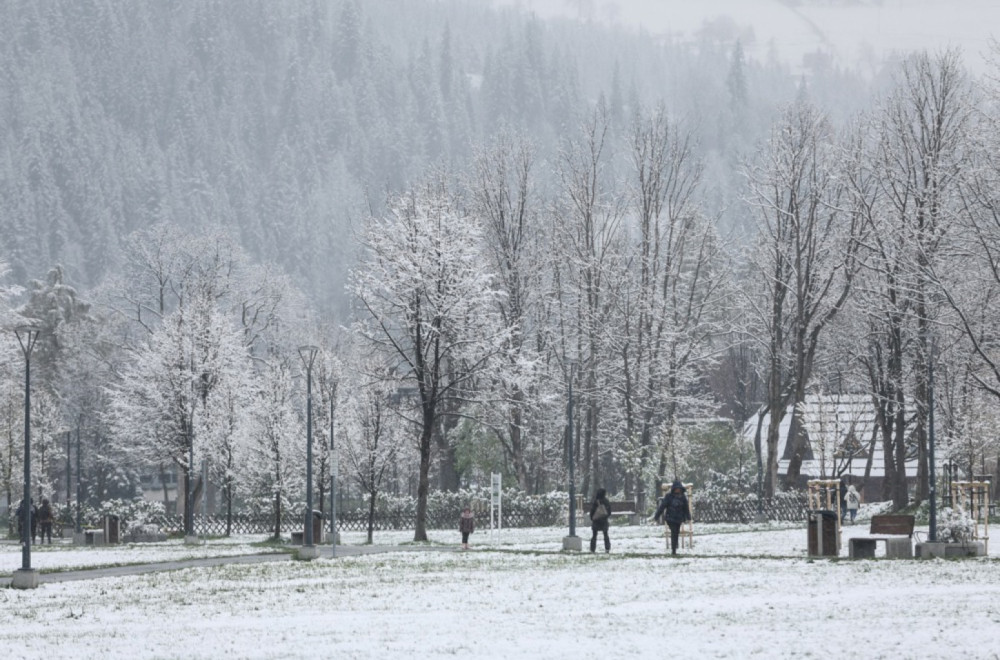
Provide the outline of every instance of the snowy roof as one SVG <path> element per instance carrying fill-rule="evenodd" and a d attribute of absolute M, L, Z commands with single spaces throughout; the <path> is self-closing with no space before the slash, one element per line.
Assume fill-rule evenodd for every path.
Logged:
<path fill-rule="evenodd" d="M 859 476 L 866 475 L 882 478 L 885 473 L 881 437 L 877 432 L 874 406 L 869 396 L 860 394 L 814 395 L 807 396 L 800 410 L 807 446 L 801 470 L 803 476 L 814 478 L 836 477 L 845 474 Z M 778 450 L 778 474 L 786 474 L 789 462 L 787 441 L 792 419 L 792 408 L 790 405 L 780 425 Z M 906 464 L 907 477 L 917 477 L 917 464 L 915 453 L 908 448 Z M 752 440 L 756 432 L 759 414 L 753 415 L 744 428 L 744 437 Z M 761 428 L 762 440 L 766 435 L 771 415 L 765 414 Z"/>

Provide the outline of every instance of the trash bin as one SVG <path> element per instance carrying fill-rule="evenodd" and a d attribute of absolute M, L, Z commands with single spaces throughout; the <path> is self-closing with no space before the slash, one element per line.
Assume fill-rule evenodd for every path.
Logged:
<path fill-rule="evenodd" d="M 314 510 L 312 518 L 313 528 L 313 544 L 321 544 L 323 541 L 323 534 L 324 520 L 322 512 Z M 303 545 L 305 542 L 305 527 L 304 525 L 303 538 Z"/>
<path fill-rule="evenodd" d="M 838 556 L 839 552 L 837 533 L 837 515 L 835 511 L 825 510 L 809 511 L 808 518 L 808 556 Z"/>
<path fill-rule="evenodd" d="M 120 521 L 118 515 L 106 515 L 104 518 L 104 539 L 106 544 L 118 544 L 120 541 Z"/>

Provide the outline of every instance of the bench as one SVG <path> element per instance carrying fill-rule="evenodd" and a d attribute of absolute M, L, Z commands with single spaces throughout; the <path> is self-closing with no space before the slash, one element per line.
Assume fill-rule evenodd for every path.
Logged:
<path fill-rule="evenodd" d="M 610 507 L 609 516 L 629 516 L 630 524 L 637 524 L 638 518 L 636 514 L 636 502 L 634 501 L 609 501 Z M 582 496 L 577 495 L 577 516 L 583 519 L 586 523 L 590 523 L 589 516 L 591 501 L 584 501 Z"/>
<path fill-rule="evenodd" d="M 850 538 L 849 543 L 849 558 L 874 558 L 877 544 L 880 541 L 885 543 L 886 551 L 886 558 L 913 558 L 913 552 L 912 539 L 915 521 L 914 516 L 901 514 L 882 514 L 872 516 L 869 536 Z"/>
<path fill-rule="evenodd" d="M 611 516 L 620 515 L 634 515 L 636 511 L 635 512 L 636 505 L 635 501 L 610 501 L 611 509 L 609 513 Z"/>

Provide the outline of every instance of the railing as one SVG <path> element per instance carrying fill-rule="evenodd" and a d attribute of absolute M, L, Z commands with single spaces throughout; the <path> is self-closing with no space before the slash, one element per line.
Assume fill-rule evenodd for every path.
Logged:
<path fill-rule="evenodd" d="M 534 510 L 519 510 L 503 511 L 502 526 L 508 528 L 553 526 L 562 522 L 562 514 L 547 507 Z M 231 534 L 272 534 L 275 526 L 273 514 L 242 514 L 232 516 Z M 412 512 L 376 512 L 373 522 L 373 531 L 397 531 L 414 529 L 416 524 L 416 514 Z M 225 515 L 196 515 L 193 522 L 194 531 L 197 535 L 220 536 L 226 534 L 227 523 Z M 346 511 L 337 513 L 337 525 L 339 531 L 368 531 L 368 513 L 364 511 Z M 428 512 L 426 523 L 427 529 L 457 529 L 459 520 L 456 512 Z M 164 516 L 152 521 L 166 534 L 181 534 L 184 530 L 183 516 Z M 281 532 L 286 535 L 299 530 L 304 526 L 303 514 L 282 514 Z M 490 523 L 489 511 L 479 511 L 474 513 L 477 528 L 486 529 Z M 328 528 L 330 520 L 326 517 L 323 528 Z"/>
<path fill-rule="evenodd" d="M 756 520 L 759 514 L 766 520 L 775 521 L 805 521 L 807 517 L 808 505 L 805 495 L 800 498 L 792 497 L 783 497 L 759 502 L 754 497 L 738 499 L 697 499 L 694 503 L 694 518 L 697 523 L 748 523 Z"/>
<path fill-rule="evenodd" d="M 748 523 L 757 519 L 759 510 L 765 520 L 778 521 L 806 521 L 808 508 L 805 496 L 799 498 L 787 496 L 763 501 L 759 509 L 755 497 L 710 499 L 697 497 L 693 503 L 694 521 L 701 523 Z M 559 526 L 566 523 L 567 507 L 550 505 L 504 508 L 502 526 L 508 528 Z M 274 530 L 274 515 L 267 513 L 234 513 L 231 523 L 231 534 L 272 534 Z M 414 529 L 417 515 L 411 511 L 377 512 L 373 522 L 373 531 L 401 531 Z M 193 522 L 195 534 L 210 536 L 226 535 L 227 520 L 224 514 L 206 516 L 196 515 Z M 363 533 L 368 527 L 368 512 L 363 509 L 337 512 L 338 530 Z M 425 527 L 432 530 L 458 529 L 458 512 L 445 511 L 428 511 Z M 184 534 L 183 516 L 162 516 L 149 522 L 157 524 L 165 534 Z M 280 528 L 283 536 L 301 530 L 304 524 L 302 513 L 285 511 L 282 516 Z M 484 506 L 473 506 L 477 529 L 486 529 L 490 521 L 489 509 Z M 329 528 L 328 516 L 324 522 L 324 528 Z M 130 521 L 124 520 L 126 530 Z M 579 508 L 578 515 L 586 515 Z"/>

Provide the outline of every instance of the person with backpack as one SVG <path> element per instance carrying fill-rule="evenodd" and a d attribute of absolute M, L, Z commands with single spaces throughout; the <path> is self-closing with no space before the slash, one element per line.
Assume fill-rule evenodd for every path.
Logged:
<path fill-rule="evenodd" d="M 850 520 L 851 524 L 854 524 L 860 505 L 860 495 L 852 483 L 848 488 L 845 498 L 847 510 L 850 516 Z"/>
<path fill-rule="evenodd" d="M 605 552 L 609 554 L 611 546 L 609 536 L 609 519 L 611 507 L 606 495 L 606 490 L 600 487 L 596 492 L 591 504 L 589 513 L 591 521 L 592 535 L 590 542 L 590 552 L 594 553 L 596 549 L 597 535 L 599 531 L 603 533 Z"/>
<path fill-rule="evenodd" d="M 671 554 L 676 556 L 681 525 L 691 519 L 689 503 L 684 486 L 679 480 L 674 480 L 670 492 L 662 498 L 655 514 L 654 518 L 658 524 L 662 519 L 670 529 L 671 537 Z"/>
<path fill-rule="evenodd" d="M 54 518 L 52 509 L 48 499 L 43 498 L 42 505 L 38 511 L 38 522 L 40 526 L 40 542 L 45 542 L 46 535 L 50 546 L 52 542 L 52 530 Z"/>

